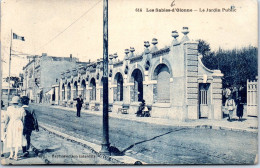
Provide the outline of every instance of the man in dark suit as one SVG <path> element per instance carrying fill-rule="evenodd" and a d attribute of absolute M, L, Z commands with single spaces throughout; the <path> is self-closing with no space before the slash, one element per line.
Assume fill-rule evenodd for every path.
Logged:
<path fill-rule="evenodd" d="M 29 104 L 29 98 L 27 96 L 23 96 L 22 98 L 21 96 L 21 102 L 26 113 L 25 117 L 24 118 L 24 124 L 23 134 L 25 137 L 27 141 L 27 146 L 23 146 L 23 151 L 24 155 L 22 156 L 26 157 L 30 154 L 29 153 L 28 151 L 30 147 L 31 134 L 34 129 L 37 133 L 39 130 L 37 119 L 34 110 L 28 106 Z"/>
<path fill-rule="evenodd" d="M 80 112 L 82 107 L 83 101 L 82 95 L 79 95 L 79 97 L 72 100 L 76 100 L 77 102 L 76 106 L 77 110 L 77 117 L 80 117 Z"/>

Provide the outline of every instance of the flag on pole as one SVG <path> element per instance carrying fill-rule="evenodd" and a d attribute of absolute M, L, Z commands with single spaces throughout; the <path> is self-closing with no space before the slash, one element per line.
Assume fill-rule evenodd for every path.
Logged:
<path fill-rule="evenodd" d="M 13 39 L 17 39 L 22 41 L 26 41 L 25 40 L 23 36 L 18 36 L 17 34 L 13 33 Z"/>

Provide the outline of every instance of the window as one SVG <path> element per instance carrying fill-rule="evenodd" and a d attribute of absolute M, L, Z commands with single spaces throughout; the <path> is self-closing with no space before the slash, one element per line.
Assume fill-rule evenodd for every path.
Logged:
<path fill-rule="evenodd" d="M 168 66 L 164 64 L 159 64 L 156 68 L 154 72 L 155 79 L 157 80 L 157 102 L 162 103 L 169 103 L 170 101 L 170 72 Z"/>
<path fill-rule="evenodd" d="M 123 101 L 123 78 L 121 74 L 122 73 L 117 73 L 115 76 L 115 81 L 117 86 L 116 89 L 116 96 L 115 100 L 118 101 Z"/>
<path fill-rule="evenodd" d="M 134 83 L 134 85 L 131 91 L 131 100 L 135 102 L 140 101 L 144 100 L 143 99 L 143 80 L 142 73 L 139 69 L 135 69 L 132 74 L 131 77 L 131 79 Z"/>
<path fill-rule="evenodd" d="M 90 100 L 96 100 L 96 83 L 94 78 L 92 78 L 90 82 L 90 87 L 92 87 L 91 91 L 90 92 Z"/>
<path fill-rule="evenodd" d="M 68 83 L 67 92 L 67 100 L 70 100 L 71 98 L 71 87 L 70 83 Z"/>

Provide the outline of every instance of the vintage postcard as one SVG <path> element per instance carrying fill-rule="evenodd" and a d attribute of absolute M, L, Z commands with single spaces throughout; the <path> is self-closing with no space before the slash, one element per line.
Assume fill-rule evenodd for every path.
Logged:
<path fill-rule="evenodd" d="M 258 0 L 91 0 L 1 0 L 1 165 L 52 165 L 57 164 L 82 165 L 258 165 Z"/>

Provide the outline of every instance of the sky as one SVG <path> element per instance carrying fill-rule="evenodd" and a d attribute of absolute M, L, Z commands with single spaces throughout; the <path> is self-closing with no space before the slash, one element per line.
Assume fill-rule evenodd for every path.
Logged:
<path fill-rule="evenodd" d="M 239 48 L 250 45 L 257 46 L 258 31 L 257 8 L 257 0 L 162 0 L 158 1 L 154 0 L 109 0 L 108 10 L 109 24 L 109 54 L 118 53 L 119 59 L 123 59 L 125 48 L 135 47 L 136 53 L 143 53 L 144 41 L 151 41 L 153 37 L 158 39 L 158 49 L 170 44 L 173 39 L 170 34 L 174 30 L 178 30 L 181 40 L 182 36 L 182 27 L 189 27 L 190 32 L 188 35 L 191 40 L 203 39 L 209 43 L 213 51 L 219 48 L 228 49 Z M 69 57 L 70 53 L 81 61 L 95 60 L 103 57 L 103 0 L 1 0 L 1 54 L 3 62 L 1 66 L 2 72 L 4 77 L 8 75 L 8 65 L 11 36 L 11 30 L 18 35 L 25 37 L 25 41 L 15 40 L 12 41 L 12 49 L 17 52 L 35 55 L 40 55 L 46 53 L 51 56 Z M 11 74 L 16 75 L 22 72 L 22 68 L 28 61 L 25 56 L 12 56 Z M 146 9 L 156 9 L 154 8 L 178 8 L 198 10 L 191 12 L 146 12 Z M 199 12 L 200 9 L 230 8 L 231 6 L 235 6 L 236 12 Z M 142 10 L 142 12 L 136 12 L 137 8 Z"/>

